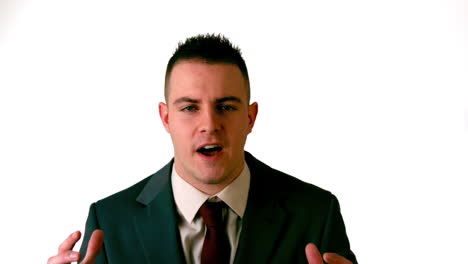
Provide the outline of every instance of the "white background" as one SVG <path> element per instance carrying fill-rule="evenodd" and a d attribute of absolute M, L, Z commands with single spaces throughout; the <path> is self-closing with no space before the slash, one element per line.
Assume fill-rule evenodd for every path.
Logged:
<path fill-rule="evenodd" d="M 166 64 L 178 42 L 195 34 L 208 32 L 223 33 L 242 49 L 251 76 L 252 98 L 260 104 L 256 128 L 249 137 L 246 149 L 271 166 L 332 191 L 339 198 L 352 247 L 361 263 L 466 263 L 468 229 L 467 162 L 468 130 L 467 69 L 467 3 L 462 1 L 406 0 L 387 1 L 363 0 L 246 3 L 237 1 L 70 1 L 10 1 L 0 0 L 0 143 L 1 263 L 45 263 L 70 232 L 83 229 L 89 204 L 129 186 L 154 172 L 170 160 L 172 153 L 170 139 L 162 127 L 157 112 L 157 103 L 163 99 L 163 78 Z"/>

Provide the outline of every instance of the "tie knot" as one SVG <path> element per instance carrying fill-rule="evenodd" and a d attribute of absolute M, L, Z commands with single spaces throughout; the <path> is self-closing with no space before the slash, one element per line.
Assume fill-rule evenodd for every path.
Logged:
<path fill-rule="evenodd" d="M 200 208 L 199 212 L 205 223 L 208 228 L 210 227 L 214 227 L 219 226 L 223 224 L 222 215 L 222 210 L 225 206 L 225 202 L 205 202 Z"/>

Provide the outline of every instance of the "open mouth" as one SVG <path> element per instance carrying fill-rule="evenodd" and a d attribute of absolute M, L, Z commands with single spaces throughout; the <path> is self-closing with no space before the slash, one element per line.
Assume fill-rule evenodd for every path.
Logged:
<path fill-rule="evenodd" d="M 209 156 L 213 156 L 220 152 L 223 148 L 221 146 L 217 145 L 207 145 L 202 147 L 198 149 L 197 148 L 197 152 L 203 154 L 201 155 Z"/>

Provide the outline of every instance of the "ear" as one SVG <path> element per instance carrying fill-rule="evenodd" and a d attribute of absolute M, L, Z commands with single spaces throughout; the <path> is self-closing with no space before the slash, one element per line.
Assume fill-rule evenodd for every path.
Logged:
<path fill-rule="evenodd" d="M 253 127 L 254 126 L 258 111 L 258 106 L 257 102 L 255 102 L 248 106 L 248 111 L 249 125 L 249 129 L 248 133 L 250 133 L 252 131 Z"/>
<path fill-rule="evenodd" d="M 164 126 L 167 132 L 170 133 L 169 128 L 169 120 L 168 107 L 165 103 L 161 102 L 159 104 L 159 113 L 162 123 Z"/>

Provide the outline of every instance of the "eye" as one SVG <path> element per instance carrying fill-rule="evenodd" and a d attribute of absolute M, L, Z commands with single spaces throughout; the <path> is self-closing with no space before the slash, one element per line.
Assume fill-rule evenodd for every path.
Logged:
<path fill-rule="evenodd" d="M 218 105 L 217 108 L 218 111 L 233 111 L 237 110 L 237 108 L 231 105 Z"/>
<path fill-rule="evenodd" d="M 187 106 L 186 106 L 181 109 L 181 111 L 186 112 L 193 112 L 197 110 L 195 106 L 191 105 Z"/>

